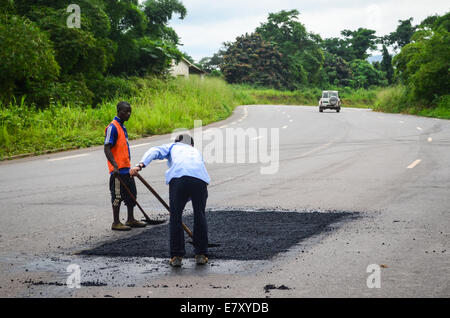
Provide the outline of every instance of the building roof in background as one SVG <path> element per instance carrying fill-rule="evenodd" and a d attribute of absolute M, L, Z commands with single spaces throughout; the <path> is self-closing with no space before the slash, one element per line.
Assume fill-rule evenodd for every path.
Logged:
<path fill-rule="evenodd" d="M 197 66 L 193 64 L 188 60 L 184 57 L 182 57 L 182 59 L 189 67 L 189 72 L 195 74 L 206 74 L 207 72 Z"/>

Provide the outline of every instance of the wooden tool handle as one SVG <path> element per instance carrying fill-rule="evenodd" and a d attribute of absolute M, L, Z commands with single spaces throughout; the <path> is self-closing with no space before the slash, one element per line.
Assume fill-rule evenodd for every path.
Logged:
<path fill-rule="evenodd" d="M 125 183 L 121 178 L 122 177 L 118 176 L 117 177 L 119 181 L 125 189 L 132 199 L 136 204 L 143 214 L 146 220 L 149 221 L 150 221 L 150 219 L 146 213 L 145 213 L 143 209 L 137 201 L 135 196 L 132 194 L 130 190 Z"/>
<path fill-rule="evenodd" d="M 169 213 L 170 215 L 170 208 L 167 204 L 159 195 L 143 178 L 138 172 L 136 175 L 138 178 L 148 189 L 160 202 L 167 210 Z M 193 238 L 193 235 L 191 230 L 183 223 L 182 224 L 183 228 L 190 238 Z"/>

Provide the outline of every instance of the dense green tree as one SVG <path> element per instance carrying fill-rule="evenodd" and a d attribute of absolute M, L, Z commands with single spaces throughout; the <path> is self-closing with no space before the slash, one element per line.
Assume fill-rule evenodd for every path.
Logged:
<path fill-rule="evenodd" d="M 365 59 L 369 56 L 367 51 L 376 49 L 377 38 L 375 35 L 376 31 L 364 28 L 360 28 L 354 31 L 349 30 L 345 30 L 341 31 L 342 38 L 328 38 L 324 40 L 321 45 L 324 50 L 332 54 L 339 56 L 345 60 L 349 62 L 356 59 Z"/>
<path fill-rule="evenodd" d="M 235 42 L 229 43 L 225 43 L 226 50 L 223 59 L 223 63 L 220 67 L 228 83 L 246 83 L 269 87 L 280 88 L 285 84 L 283 81 L 281 54 L 273 44 L 264 40 L 257 32 L 252 34 L 246 34 L 237 38 Z"/>
<path fill-rule="evenodd" d="M 376 31 L 364 28 L 360 28 L 354 31 L 348 30 L 343 30 L 341 33 L 344 37 L 346 41 L 351 53 L 352 59 L 359 59 L 363 60 L 369 58 L 368 50 L 375 50 L 376 48 L 377 37 L 375 35 Z"/>
<path fill-rule="evenodd" d="M 179 38 L 173 29 L 168 26 L 169 21 L 171 20 L 174 14 L 178 14 L 180 19 L 184 19 L 187 13 L 187 11 L 181 1 L 177 0 L 147 0 L 144 5 L 145 8 L 144 11 L 148 19 L 148 26 L 149 24 L 147 35 L 154 37 L 161 38 L 170 42 L 175 45 L 179 44 Z"/>
<path fill-rule="evenodd" d="M 422 21 L 416 28 L 429 28 L 431 29 L 436 21 L 439 17 L 438 15 L 431 15 L 433 16 L 429 16 Z"/>
<path fill-rule="evenodd" d="M 373 66 L 376 70 L 382 71 L 382 69 L 381 62 L 379 61 L 375 61 L 371 62 Z"/>
<path fill-rule="evenodd" d="M 412 25 L 413 18 L 412 17 L 406 20 L 398 20 L 399 24 L 396 30 L 388 35 L 387 38 L 387 42 L 389 45 L 393 45 L 395 49 L 400 49 L 411 42 L 411 38 L 413 35 L 416 29 L 417 28 Z"/>
<path fill-rule="evenodd" d="M 223 57 L 225 53 L 223 50 L 219 50 L 219 51 L 212 56 L 213 57 L 208 57 L 202 58 L 199 62 L 199 63 L 202 68 L 203 69 L 208 72 L 218 71 L 220 69 L 220 65 L 223 64 Z"/>
<path fill-rule="evenodd" d="M 425 26 L 418 29 L 416 33 L 412 36 L 412 42 L 404 46 L 399 54 L 393 58 L 393 62 L 396 67 L 396 74 L 401 81 L 408 87 L 412 97 L 430 102 L 440 96 L 445 95 L 450 93 L 450 58 L 450 12 L 435 20 L 431 29 Z"/>
<path fill-rule="evenodd" d="M 114 40 L 118 47 L 114 63 L 110 69 L 111 73 L 118 75 L 123 74 L 136 74 L 141 75 L 147 72 L 160 73 L 166 71 L 171 64 L 172 59 L 179 60 L 182 55 L 176 46 L 180 40 L 174 30 L 167 26 L 168 22 L 175 13 L 180 13 L 180 18 L 184 18 L 186 14 L 186 10 L 180 1 L 174 0 L 148 0 L 143 4 L 142 11 L 137 0 L 124 0 L 122 1 L 106 1 L 106 11 L 112 22 L 111 23 L 112 32 L 110 37 Z"/>
<path fill-rule="evenodd" d="M 382 61 L 380 65 L 381 66 L 381 70 L 385 73 L 388 84 L 392 84 L 393 83 L 394 69 L 392 63 L 392 57 L 389 53 L 386 46 L 384 45 L 383 44 L 382 53 L 383 57 Z"/>
<path fill-rule="evenodd" d="M 61 73 L 63 77 L 79 74 L 84 74 L 88 76 L 96 76 L 104 73 L 111 64 L 113 60 L 113 55 L 116 48 L 113 42 L 106 37 L 109 27 L 109 19 L 91 19 L 87 9 L 83 11 L 81 22 L 81 28 L 68 28 L 66 24 L 66 20 L 69 14 L 65 9 L 56 9 L 48 7 L 35 7 L 26 15 L 38 23 L 40 28 L 49 34 L 54 46 L 58 63 L 61 67 Z M 82 8 L 87 8 L 87 4 Z"/>
<path fill-rule="evenodd" d="M 282 55 L 283 68 L 285 81 L 290 89 L 304 85 L 316 84 L 320 81 L 319 74 L 323 64 L 324 58 L 323 53 L 318 43 L 318 36 L 307 32 L 306 28 L 298 20 L 299 11 L 295 10 L 285 11 L 284 10 L 277 13 L 270 13 L 267 22 L 260 25 L 255 31 L 261 35 L 264 40 L 275 43 Z"/>
<path fill-rule="evenodd" d="M 16 11 L 14 7 L 14 2 L 11 0 L 0 0 L 0 14 L 5 14 L 9 13 L 10 14 L 15 14 L 16 12 Z"/>
<path fill-rule="evenodd" d="M 53 43 L 56 54 L 56 59 L 61 68 L 61 74 L 64 78 L 70 76 L 82 73 L 88 76 L 95 76 L 105 72 L 108 66 L 112 64 L 115 47 L 113 42 L 107 38 L 110 31 L 110 23 L 108 17 L 101 7 L 101 2 L 96 0 L 80 0 L 78 3 L 82 9 L 80 29 L 67 27 L 67 19 L 70 13 L 67 12 L 67 1 L 60 1 L 40 0 L 31 2 L 24 0 L 15 0 L 14 3 L 17 12 L 27 17 L 36 23 L 42 31 L 46 31 Z"/>
<path fill-rule="evenodd" d="M 345 60 L 346 61 L 350 61 L 354 59 L 354 55 L 350 45 L 349 45 L 348 41 L 340 38 L 327 38 L 322 41 L 321 46 L 325 52 L 327 52 L 333 55 L 338 56 Z"/>
<path fill-rule="evenodd" d="M 0 14 L 0 79 L 0 99 L 7 104 L 14 93 L 25 94 L 29 92 L 32 86 L 37 86 L 44 87 L 57 80 L 60 68 L 55 59 L 55 53 L 51 42 L 47 34 L 39 29 L 37 25 L 28 19 L 17 15 Z"/>
<path fill-rule="evenodd" d="M 32 100 L 40 104 L 45 104 L 54 96 L 61 100 L 76 99 L 88 104 L 94 94 L 89 90 L 102 91 L 103 96 L 109 95 L 105 91 L 117 84 L 119 90 L 124 84 L 118 79 L 107 80 L 105 76 L 125 74 L 123 75 L 165 74 L 169 68 L 173 59 L 179 60 L 182 56 L 177 47 L 179 39 L 174 30 L 167 25 L 174 14 L 179 14 L 183 19 L 187 11 L 179 0 L 148 0 L 142 4 L 137 0 L 79 0 L 75 3 L 80 6 L 81 12 L 80 28 L 68 28 L 67 19 L 72 12 L 67 12 L 69 2 L 62 0 L 0 0 L 0 14 L 16 15 L 33 22 L 30 36 L 40 37 L 39 43 L 43 43 L 41 51 L 31 52 L 35 48 L 34 43 L 28 46 L 30 52 L 23 52 L 23 56 L 30 56 L 30 61 L 34 61 L 33 57 L 42 55 L 42 65 L 49 61 L 46 57 L 52 56 L 57 69 L 56 76 L 52 76 L 53 83 L 48 83 L 34 75 L 21 81 L 13 80 L 5 87 L 3 95 L 24 94 L 32 95 Z M 8 37 L 14 34 L 14 28 L 18 28 L 18 34 L 25 31 L 19 25 L 13 25 L 9 33 L 4 27 L 0 36 Z M 5 70 L 4 75 L 13 71 L 13 66 L 21 62 L 21 56 L 12 56 L 13 62 L 5 65 L 11 67 L 11 70 Z M 48 72 L 53 74 L 54 67 L 48 66 Z M 107 87 L 101 87 L 101 83 L 108 83 Z M 79 99 L 75 98 L 78 91 Z M 43 77 L 47 72 L 42 72 Z M 2 41 L 2 49 L 5 49 Z"/>
<path fill-rule="evenodd" d="M 322 74 L 322 79 L 325 84 L 329 84 L 337 86 L 349 86 L 350 82 L 353 77 L 352 71 L 348 62 L 347 62 L 341 57 L 337 55 L 325 52 L 325 59 Z"/>
<path fill-rule="evenodd" d="M 376 69 L 371 63 L 366 60 L 356 59 L 351 62 L 350 65 L 353 74 L 353 78 L 350 82 L 351 86 L 355 88 L 368 88 L 371 86 L 377 86 L 386 85 L 387 81 L 385 80 L 382 72 Z"/>

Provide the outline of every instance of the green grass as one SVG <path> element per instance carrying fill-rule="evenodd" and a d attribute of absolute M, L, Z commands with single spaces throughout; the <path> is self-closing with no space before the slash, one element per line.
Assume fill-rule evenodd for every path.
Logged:
<path fill-rule="evenodd" d="M 251 101 L 249 104 L 263 104 L 286 105 L 294 105 L 317 106 L 322 93 L 322 89 L 316 88 L 306 88 L 294 91 L 283 91 L 271 89 L 255 88 L 244 85 L 233 85 L 235 89 L 248 96 Z M 375 104 L 380 88 L 368 90 L 362 89 L 356 90 L 346 87 L 327 87 L 326 90 L 338 90 L 344 107 L 371 108 Z"/>
<path fill-rule="evenodd" d="M 255 88 L 243 85 L 233 85 L 234 89 L 238 91 L 242 94 L 247 96 L 248 100 L 246 104 L 260 104 L 267 105 L 265 104 L 282 105 L 317 105 L 319 99 L 321 95 L 321 90 L 314 88 L 310 88 L 300 91 L 282 91 L 273 89 Z"/>
<path fill-rule="evenodd" d="M 401 85 L 400 85 L 380 90 L 377 96 L 377 101 L 373 109 L 376 111 L 392 113 L 399 113 L 446 119 L 450 119 L 450 95 L 445 95 L 437 99 L 435 103 L 428 103 L 411 98 L 406 87 Z"/>
<path fill-rule="evenodd" d="M 116 114 L 117 99 L 101 103 L 96 108 L 54 104 L 43 110 L 37 109 L 27 104 L 22 100 L 0 108 L 0 159 L 23 154 L 41 154 L 47 152 L 101 145 L 104 138 L 104 130 Z M 246 96 L 239 92 L 234 90 L 221 79 L 204 79 L 192 77 L 188 80 L 182 78 L 166 82 L 153 79 L 138 79 L 141 93 L 137 96 L 125 99 L 131 103 L 133 112 L 130 119 L 126 124 L 130 139 L 149 135 L 169 133 L 178 128 L 192 128 L 195 120 L 200 119 L 206 124 L 227 118 L 237 105 L 244 104 L 246 100 Z"/>
<path fill-rule="evenodd" d="M 306 105 L 317 106 L 322 90 L 317 88 L 308 88 L 297 91 L 286 91 L 258 88 L 242 85 L 228 85 L 220 78 L 207 78 L 203 80 L 194 76 L 187 80 L 183 78 L 166 81 L 150 78 L 133 78 L 133 83 L 141 93 L 131 98 L 117 98 L 101 103 L 95 108 L 61 104 L 57 102 L 42 110 L 26 104 L 24 99 L 0 106 L 0 160 L 21 154 L 35 154 L 101 145 L 104 138 L 104 130 L 116 114 L 116 104 L 122 99 L 130 101 L 134 113 L 126 124 L 130 139 L 151 135 L 169 133 L 178 128 L 192 128 L 194 120 L 201 119 L 204 125 L 227 118 L 238 105 L 264 104 L 287 105 Z M 331 87 L 325 88 L 331 90 L 339 90 L 344 107 L 355 107 L 372 108 L 377 111 L 396 113 L 405 113 L 446 119 L 450 119 L 450 95 L 444 95 L 433 105 L 422 106 L 419 102 L 413 104 L 408 100 L 406 87 L 400 86 L 387 88 L 378 88 L 369 90 Z"/>
<path fill-rule="evenodd" d="M 342 100 L 343 107 L 364 108 L 373 108 L 376 102 L 378 94 L 381 90 L 380 88 L 366 89 L 361 89 L 355 90 L 347 87 L 345 88 L 335 88 L 340 92 L 340 96 Z"/>

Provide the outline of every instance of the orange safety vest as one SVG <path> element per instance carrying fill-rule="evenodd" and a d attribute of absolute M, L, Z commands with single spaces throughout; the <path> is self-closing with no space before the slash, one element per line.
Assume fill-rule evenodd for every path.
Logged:
<path fill-rule="evenodd" d="M 120 124 L 114 119 L 111 123 L 116 127 L 118 135 L 117 138 L 116 143 L 111 149 L 111 151 L 119 169 L 125 168 L 129 168 L 131 166 L 130 161 L 127 138 L 126 139 L 125 133 Z M 114 171 L 113 165 L 107 160 L 109 171 L 110 173 Z M 106 132 L 109 126 L 105 130 L 105 135 L 106 137 Z"/>

